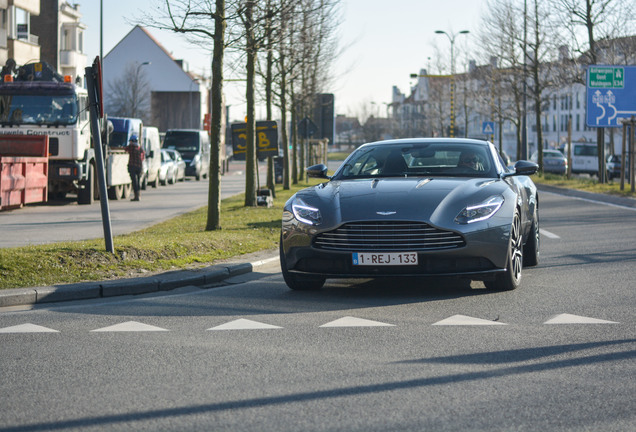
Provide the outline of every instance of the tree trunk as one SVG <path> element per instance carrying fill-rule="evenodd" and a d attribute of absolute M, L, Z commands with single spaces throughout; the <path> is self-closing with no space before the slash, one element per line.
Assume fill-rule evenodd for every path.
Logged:
<path fill-rule="evenodd" d="M 212 85 L 211 141 L 211 155 L 209 177 L 208 208 L 206 231 L 217 230 L 221 228 L 220 218 L 221 208 L 221 145 L 224 145 L 223 114 L 223 73 L 225 30 L 226 26 L 225 17 L 225 0 L 216 0 L 215 31 L 212 67 Z"/>
<path fill-rule="evenodd" d="M 253 11 L 254 1 L 248 0 L 246 3 L 246 40 L 247 60 L 246 71 L 247 69 L 246 92 L 247 112 L 246 143 L 247 147 L 246 152 L 246 175 L 245 198 L 245 206 L 257 206 L 256 196 L 257 182 L 257 170 L 255 132 L 255 77 L 256 43 L 254 33 Z"/>

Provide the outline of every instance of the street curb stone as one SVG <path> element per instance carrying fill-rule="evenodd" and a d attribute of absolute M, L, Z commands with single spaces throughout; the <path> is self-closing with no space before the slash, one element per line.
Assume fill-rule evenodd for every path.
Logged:
<path fill-rule="evenodd" d="M 604 194 L 594 193 L 590 192 L 564 188 L 556 186 L 548 185 L 537 183 L 536 185 L 539 191 L 554 193 L 587 200 L 596 201 L 619 206 L 632 208 L 636 208 L 636 199 L 626 197 Z"/>
<path fill-rule="evenodd" d="M 35 303 L 44 303 L 64 301 L 86 299 L 97 298 L 101 296 L 101 283 L 97 282 L 88 282 L 86 283 L 80 283 L 64 285 L 58 285 L 50 287 L 37 287 L 33 289 L 36 291 L 36 298 Z M 1 301 L 0 306 L 2 306 Z"/>
<path fill-rule="evenodd" d="M 208 285 L 221 282 L 230 277 L 250 273 L 260 266 L 275 261 L 279 257 L 266 257 L 250 262 L 220 264 L 197 270 L 180 270 L 144 277 L 138 277 L 97 282 L 87 282 L 64 285 L 0 290 L 0 307 L 36 305 L 36 304 L 110 297 L 117 296 L 142 294 L 170 290 L 187 286 L 196 286 L 204 289 Z M 256 254 L 257 259 L 263 254 Z M 265 254 L 272 254 L 266 250 Z"/>

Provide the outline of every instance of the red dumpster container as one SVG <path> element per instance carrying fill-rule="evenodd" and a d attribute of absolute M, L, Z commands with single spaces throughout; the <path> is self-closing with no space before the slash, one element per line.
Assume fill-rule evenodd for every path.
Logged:
<path fill-rule="evenodd" d="M 48 171 L 48 136 L 24 136 L 0 135 L 0 209 L 15 208 L 30 203 L 47 201 Z"/>

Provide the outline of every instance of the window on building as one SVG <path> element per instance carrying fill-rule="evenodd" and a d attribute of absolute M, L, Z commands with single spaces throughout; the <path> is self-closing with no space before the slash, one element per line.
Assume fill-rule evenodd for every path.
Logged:
<path fill-rule="evenodd" d="M 579 92 L 577 92 L 576 95 L 576 108 L 579 109 L 580 109 L 580 105 Z"/>
<path fill-rule="evenodd" d="M 557 120 L 556 115 L 553 115 L 553 132 L 556 132 L 557 130 Z M 556 99 L 555 100 L 556 102 Z"/>
<path fill-rule="evenodd" d="M 24 40 L 29 40 L 29 33 L 30 15 L 28 11 L 15 7 L 15 18 L 17 38 Z"/>
<path fill-rule="evenodd" d="M 577 132 L 580 131 L 580 114 L 577 114 L 576 117 L 576 130 Z M 578 104 L 578 100 L 577 98 L 577 102 Z"/>

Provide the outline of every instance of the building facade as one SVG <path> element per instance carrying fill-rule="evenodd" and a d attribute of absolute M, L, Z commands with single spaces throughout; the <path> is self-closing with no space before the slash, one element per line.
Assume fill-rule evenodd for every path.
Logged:
<path fill-rule="evenodd" d="M 175 128 L 202 129 L 204 115 L 208 110 L 208 84 L 205 78 L 196 75 L 188 71 L 187 64 L 180 60 L 175 60 L 167 50 L 143 27 L 136 26 L 103 58 L 103 77 L 105 108 L 109 115 L 115 115 L 108 109 L 115 109 L 114 97 L 121 93 L 122 87 L 130 86 L 132 81 L 136 80 L 143 84 L 143 94 L 139 95 L 132 93 L 130 97 L 141 97 L 145 100 L 142 118 L 146 124 L 158 127 L 161 132 Z"/>
<path fill-rule="evenodd" d="M 586 126 L 586 110 L 585 61 L 583 57 L 574 59 L 569 56 L 566 48 L 560 47 L 557 62 L 540 65 L 540 72 L 548 84 L 541 95 L 541 122 L 542 142 L 539 142 L 534 104 L 528 91 L 524 110 L 522 85 L 523 81 L 520 71 L 498 68 L 496 58 L 491 58 L 489 64 L 479 65 L 471 61 L 467 72 L 455 74 L 454 112 L 455 116 L 454 136 L 491 140 L 514 159 L 521 157 L 522 128 L 524 117 L 527 128 L 528 157 L 541 146 L 545 148 L 559 148 L 568 140 L 568 124 L 571 123 L 571 141 L 597 143 L 597 129 Z M 430 75 L 422 68 L 408 95 L 402 94 L 396 86 L 392 89 L 392 119 L 399 125 L 394 136 L 399 137 L 436 136 L 450 136 L 450 81 L 448 76 Z M 636 36 L 598 42 L 597 64 L 612 65 L 636 65 Z M 620 128 L 605 128 L 605 141 L 608 145 L 608 152 L 620 153 Z M 485 122 L 494 122 L 495 126 L 492 134 L 486 133 Z"/>
<path fill-rule="evenodd" d="M 13 58 L 18 66 L 35 60 L 39 60 L 40 56 L 40 52 L 39 37 L 32 32 L 32 18 L 36 17 L 40 15 L 40 0 L 0 0 L 0 63 L 4 65 L 8 59 Z"/>
<path fill-rule="evenodd" d="M 38 38 L 40 46 L 40 59 L 48 63 L 62 75 L 70 75 L 76 83 L 83 84 L 84 77 L 87 60 L 84 51 L 84 32 L 87 28 L 81 21 L 80 5 L 61 0 L 41 0 L 40 15 L 31 17 L 32 31 Z"/>

